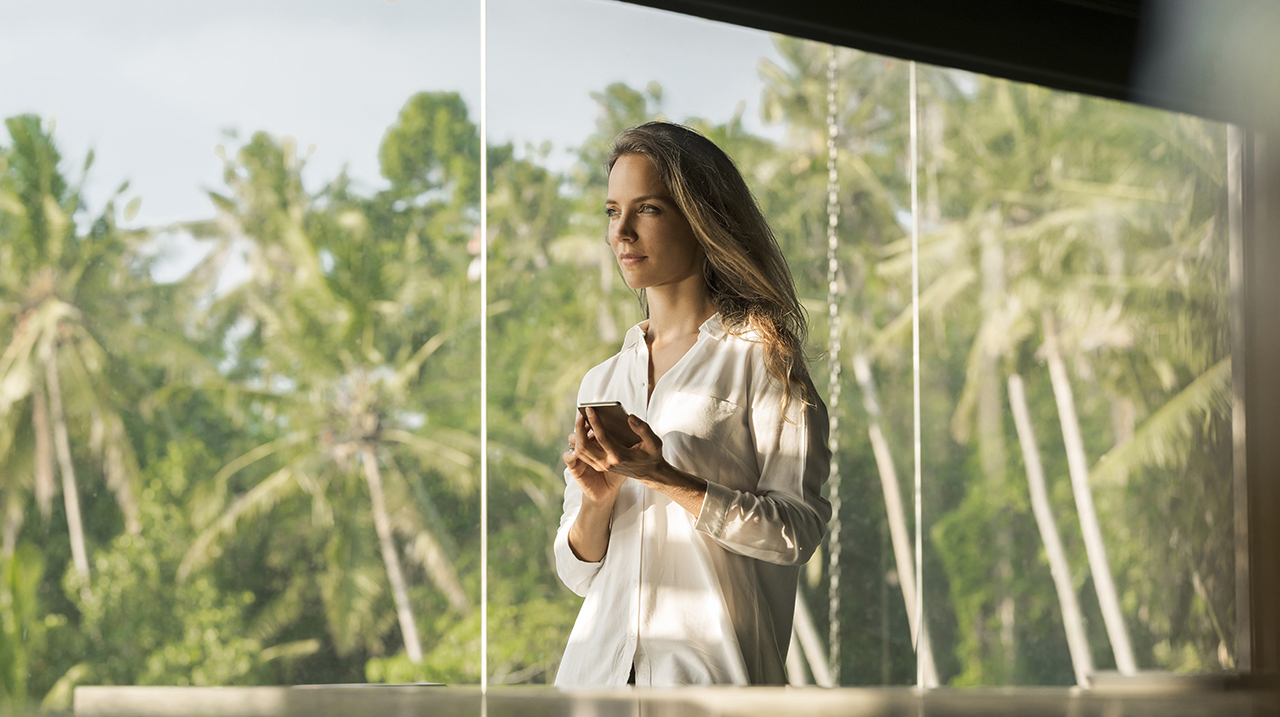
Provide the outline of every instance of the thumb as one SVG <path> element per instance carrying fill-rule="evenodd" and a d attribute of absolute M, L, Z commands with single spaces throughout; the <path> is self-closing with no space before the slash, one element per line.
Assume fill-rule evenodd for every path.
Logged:
<path fill-rule="evenodd" d="M 628 414 L 628 424 L 637 434 L 645 445 L 654 446 L 660 446 L 661 442 L 648 424 L 633 414 Z"/>

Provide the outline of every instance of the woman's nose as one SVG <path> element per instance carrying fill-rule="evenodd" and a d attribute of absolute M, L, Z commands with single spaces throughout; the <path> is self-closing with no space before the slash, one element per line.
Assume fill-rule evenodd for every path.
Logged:
<path fill-rule="evenodd" d="M 618 241 L 634 241 L 636 237 L 633 224 L 633 219 L 629 214 L 624 212 L 617 217 L 610 229 L 611 237 Z"/>

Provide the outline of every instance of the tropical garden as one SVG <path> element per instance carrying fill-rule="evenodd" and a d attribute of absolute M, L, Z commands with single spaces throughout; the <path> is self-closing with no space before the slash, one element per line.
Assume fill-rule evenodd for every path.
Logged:
<path fill-rule="evenodd" d="M 367 681 L 480 681 L 480 574 L 487 569 L 489 683 L 550 683 L 580 601 L 557 581 L 550 553 L 564 482 L 557 464 L 581 374 L 611 354 L 643 309 L 618 276 L 603 238 L 604 156 L 616 131 L 663 114 L 662 87 L 613 84 L 593 94 L 599 117 L 568 170 L 554 169 L 546 148 L 491 145 L 482 186 L 477 119 L 456 93 L 425 92 L 409 97 L 379 146 L 383 188 L 362 191 L 343 173 L 308 191 L 301 178 L 305 161 L 288 137 L 228 132 L 219 148 L 225 172 L 205 215 L 173 227 L 141 227 L 125 181 L 112 198 L 83 196 L 94 157 L 64 157 L 49 123 L 31 115 L 7 118 L 0 148 L 0 701 L 9 706 L 66 708 L 77 684 L 245 685 Z M 811 372 L 839 427 L 834 436 L 839 536 L 803 569 L 793 682 L 847 685 L 914 684 L 920 662 L 927 682 L 953 685 L 1078 684 L 1099 670 L 1221 671 L 1234 668 L 1234 553 L 1231 491 L 1225 127 L 1197 119 L 931 67 L 916 67 L 917 161 L 912 165 L 909 64 L 783 37 L 760 70 L 762 108 L 780 140 L 748 133 L 739 112 L 726 123 L 673 116 L 707 134 L 737 160 L 778 234 L 811 317 Z M 207 253 L 180 281 L 156 280 L 159 252 L 177 231 L 198 238 Z M 919 342 L 922 551 L 914 550 L 913 338 Z M 480 456 L 480 323 L 488 329 L 487 455 Z M 480 462 L 488 466 L 488 564 L 480 562 Z M 918 252 L 911 245 L 913 170 L 918 182 Z M 912 268 L 919 272 L 919 333 L 912 334 Z M 481 315 L 480 253 L 487 252 L 487 315 Z M 488 235 L 480 234 L 480 194 L 487 191 Z M 832 265 L 826 237 L 834 217 L 837 241 Z"/>

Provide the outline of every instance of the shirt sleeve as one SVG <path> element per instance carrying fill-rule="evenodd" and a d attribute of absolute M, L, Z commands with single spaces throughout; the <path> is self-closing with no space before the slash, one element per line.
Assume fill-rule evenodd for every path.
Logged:
<path fill-rule="evenodd" d="M 829 474 L 828 418 L 825 406 L 807 379 L 808 401 L 793 392 L 784 414 L 781 404 L 782 389 L 759 365 L 752 383 L 750 427 L 760 473 L 756 491 L 736 490 L 708 481 L 704 502 L 695 527 L 714 538 L 731 551 L 775 564 L 798 565 L 807 562 L 821 542 L 831 515 L 831 505 L 822 496 L 822 488 Z"/>
<path fill-rule="evenodd" d="M 581 507 L 582 495 L 581 490 L 566 468 L 564 475 L 566 482 L 563 513 L 554 543 L 554 551 L 558 575 L 567 587 L 577 595 L 585 597 L 589 588 L 604 562 L 588 562 L 580 560 L 569 545 L 568 535 Z"/>

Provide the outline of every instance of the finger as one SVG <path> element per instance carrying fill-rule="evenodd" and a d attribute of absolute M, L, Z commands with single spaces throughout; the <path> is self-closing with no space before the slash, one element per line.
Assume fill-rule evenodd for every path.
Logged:
<path fill-rule="evenodd" d="M 574 451 L 579 451 L 587 445 L 586 426 L 582 414 L 578 413 L 575 422 L 575 430 L 573 435 Z"/>
<path fill-rule="evenodd" d="M 598 446 L 593 437 L 591 429 L 587 426 L 583 417 L 580 413 L 575 422 L 575 432 L 572 436 L 571 445 L 575 454 L 581 459 L 594 454 Z"/>
<path fill-rule="evenodd" d="M 595 439 L 609 456 L 616 456 L 617 452 L 617 447 L 609 437 L 605 433 L 598 422 L 595 410 L 592 408 L 587 408 L 587 416 L 593 430 Z"/>
<path fill-rule="evenodd" d="M 601 465 L 608 458 L 597 442 L 589 438 L 586 443 L 578 445 L 575 450 L 575 454 L 579 460 L 592 467 L 598 470 L 602 470 Z"/>
<path fill-rule="evenodd" d="M 572 479 L 581 486 L 585 487 L 584 482 L 589 485 L 590 481 L 589 476 L 598 473 L 584 462 L 580 460 L 575 462 L 575 465 L 567 469 Z"/>
<path fill-rule="evenodd" d="M 642 445 L 650 452 L 661 449 L 662 443 L 660 439 L 647 423 L 633 414 L 628 414 L 628 424 L 636 434 L 640 437 Z"/>

